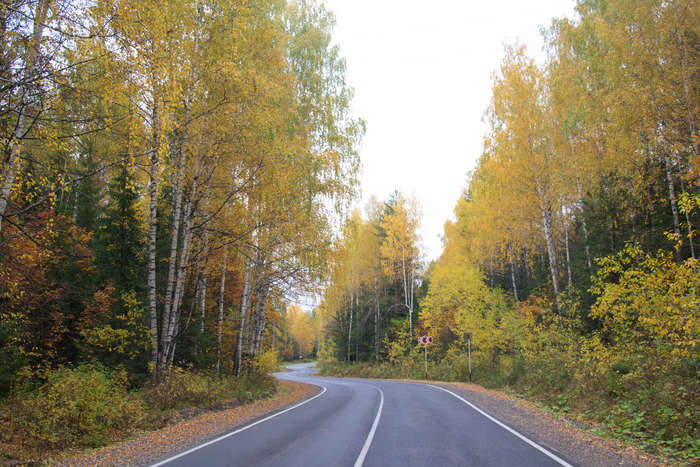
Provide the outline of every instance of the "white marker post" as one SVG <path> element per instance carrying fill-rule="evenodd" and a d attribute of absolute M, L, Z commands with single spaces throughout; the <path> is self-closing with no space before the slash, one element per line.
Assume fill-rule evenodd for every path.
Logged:
<path fill-rule="evenodd" d="M 428 379 L 427 360 L 427 344 L 431 344 L 433 341 L 433 337 L 431 336 L 422 336 L 418 338 L 419 344 L 420 344 L 424 345 L 425 367 L 425 376 L 426 380 Z"/>
<path fill-rule="evenodd" d="M 468 347 L 468 361 L 469 379 L 470 384 L 472 381 L 471 357 L 471 346 L 472 334 L 470 333 L 466 333 L 465 332 L 464 337 L 467 341 Z"/>

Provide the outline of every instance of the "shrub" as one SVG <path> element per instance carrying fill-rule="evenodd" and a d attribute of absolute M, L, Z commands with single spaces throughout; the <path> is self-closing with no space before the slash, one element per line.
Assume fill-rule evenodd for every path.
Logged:
<path fill-rule="evenodd" d="M 185 370 L 174 366 L 167 375 L 158 384 L 154 384 L 145 389 L 142 393 L 143 398 L 149 406 L 159 411 L 183 407 L 187 407 L 207 404 L 217 400 L 218 396 L 224 396 L 228 395 L 232 398 L 238 395 L 233 384 L 230 388 L 230 394 L 224 394 L 227 380 L 215 385 L 212 378 L 204 374 Z"/>
<path fill-rule="evenodd" d="M 108 372 L 96 365 L 88 364 L 73 369 L 63 367 L 49 374 L 47 382 L 35 392 L 23 395 L 22 400 L 17 404 L 19 409 L 15 416 L 21 429 L 25 431 L 27 438 L 46 448 L 60 448 L 84 445 L 89 446 L 98 446 L 107 442 L 116 430 L 125 430 L 137 421 L 143 411 L 143 405 L 140 399 L 130 396 L 126 390 L 126 374 L 119 371 Z"/>

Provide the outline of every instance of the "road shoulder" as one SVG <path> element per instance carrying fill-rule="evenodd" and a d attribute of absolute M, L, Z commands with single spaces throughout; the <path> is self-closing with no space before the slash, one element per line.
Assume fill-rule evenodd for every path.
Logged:
<path fill-rule="evenodd" d="M 208 412 L 167 426 L 159 430 L 145 433 L 137 437 L 112 445 L 94 450 L 80 455 L 54 460 L 55 465 L 77 466 L 88 465 L 147 465 L 171 455 L 194 447 L 270 414 L 282 410 L 319 393 L 321 389 L 317 386 L 288 380 L 279 380 L 279 388 L 278 395 L 233 408 Z"/>
<path fill-rule="evenodd" d="M 477 385 L 464 383 L 431 383 L 430 384 L 443 387 L 463 397 L 485 412 L 546 448 L 562 454 L 567 458 L 575 460 L 576 465 L 587 466 L 665 466 L 670 465 L 650 455 L 587 431 L 581 423 L 548 412 L 525 400 L 499 392 L 485 389 Z"/>

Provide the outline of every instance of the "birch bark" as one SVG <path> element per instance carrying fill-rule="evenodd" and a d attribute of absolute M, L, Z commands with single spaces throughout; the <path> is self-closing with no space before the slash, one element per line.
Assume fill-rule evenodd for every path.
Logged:
<path fill-rule="evenodd" d="M 242 355 L 243 349 L 244 333 L 247 326 L 246 325 L 247 316 L 251 293 L 251 273 L 252 275 L 250 261 L 246 259 L 245 262 L 245 273 L 243 293 L 242 295 L 240 312 L 241 320 L 237 344 L 236 359 L 235 368 L 236 376 L 240 376 Z"/>
<path fill-rule="evenodd" d="M 179 232 L 182 219 L 182 207 L 184 168 L 186 157 L 185 151 L 181 150 L 177 161 L 177 167 L 173 179 L 173 188 L 174 192 L 172 222 L 171 242 L 168 265 L 165 300 L 161 321 L 160 364 L 162 368 L 168 358 L 167 354 L 170 346 L 169 337 L 169 331 L 171 320 L 173 296 L 173 291 L 175 287 L 175 277 L 177 266 L 177 248 L 179 240 Z M 171 149 L 177 147 L 174 141 L 171 141 Z"/>
<path fill-rule="evenodd" d="M 377 270 L 378 269 L 374 268 L 374 284 L 375 306 L 375 337 L 374 341 L 375 351 L 375 361 L 378 361 L 379 337 L 379 300 L 378 281 L 378 277 Z"/>
<path fill-rule="evenodd" d="M 666 154 L 664 155 L 665 167 L 665 172 L 668 186 L 670 203 L 673 216 L 674 227 L 674 231 L 677 237 L 681 242 L 681 237 L 679 215 L 678 213 L 677 202 L 671 169 L 671 161 L 669 156 Z M 677 249 L 676 256 L 679 257 L 680 252 Z"/>
<path fill-rule="evenodd" d="M 568 235 L 568 223 L 566 219 L 564 220 L 565 240 L 565 251 L 566 255 L 567 275 L 568 280 L 567 287 L 571 287 L 573 285 L 572 278 L 572 272 L 570 262 L 569 236 Z"/>
<path fill-rule="evenodd" d="M 158 112 L 157 98 L 154 95 L 154 101 L 152 115 L 152 128 L 153 130 L 149 177 L 149 210 L 148 259 L 147 285 L 148 293 L 148 305 L 150 321 L 151 345 L 151 361 L 154 376 L 158 377 L 158 358 L 159 354 L 158 335 L 158 324 L 156 290 L 156 250 L 157 228 L 157 196 L 158 174 L 158 165 L 160 138 L 159 128 L 160 124 Z"/>
<path fill-rule="evenodd" d="M 584 244 L 585 248 L 586 262 L 589 272 L 589 274 L 592 270 L 592 262 L 591 258 L 589 237 L 587 225 L 585 217 L 584 208 L 581 185 L 579 177 L 577 179 L 577 186 L 578 202 L 581 213 L 582 227 L 584 235 Z"/>
<path fill-rule="evenodd" d="M 512 282 L 513 291 L 516 302 L 519 301 L 516 282 L 515 269 L 514 257 L 511 243 L 509 240 L 508 247 L 508 251 L 510 259 L 511 280 Z"/>
<path fill-rule="evenodd" d="M 6 209 L 10 199 L 10 194 L 20 166 L 20 158 L 21 142 L 26 135 L 27 130 L 25 121 L 27 117 L 27 108 L 30 104 L 28 97 L 31 93 L 30 87 L 34 77 L 38 58 L 40 51 L 41 39 L 44 33 L 46 20 L 51 0 L 40 0 L 35 7 L 31 44 L 24 59 L 25 69 L 22 78 L 22 84 L 19 89 L 20 99 L 17 120 L 5 159 L 6 163 L 0 181 L 2 185 L 0 191 L 0 233 Z"/>
<path fill-rule="evenodd" d="M 561 314 L 560 299 L 559 295 L 560 291 L 558 281 L 558 272 L 556 254 L 553 238 L 552 225 L 552 209 L 549 202 L 549 198 L 546 193 L 539 180 L 537 183 L 537 190 L 540 200 L 540 206 L 542 218 L 543 229 L 550 268 L 550 272 L 554 290 L 556 306 L 558 314 Z"/>
<path fill-rule="evenodd" d="M 221 271 L 221 278 L 220 282 L 218 306 L 217 323 L 217 356 L 215 368 L 217 374 L 219 374 L 220 370 L 221 349 L 223 316 L 224 312 L 224 299 L 226 276 L 227 258 L 228 252 L 225 248 L 223 255 Z"/>
<path fill-rule="evenodd" d="M 251 356 L 255 357 L 260 350 L 265 327 L 265 318 L 267 298 L 269 291 L 269 286 L 263 286 L 259 292 L 255 314 L 255 324 L 253 336 L 253 340 L 251 352 Z"/>

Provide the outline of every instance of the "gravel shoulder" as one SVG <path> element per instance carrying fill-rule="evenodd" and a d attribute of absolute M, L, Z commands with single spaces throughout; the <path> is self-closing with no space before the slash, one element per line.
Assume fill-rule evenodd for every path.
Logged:
<path fill-rule="evenodd" d="M 461 396 L 492 416 L 541 445 L 560 453 L 580 466 L 665 466 L 672 465 L 650 455 L 584 430 L 581 422 L 570 420 L 562 416 L 557 417 L 553 414 L 543 410 L 530 402 L 495 391 L 485 389 L 477 385 L 464 383 L 431 383 L 445 388 Z"/>
<path fill-rule="evenodd" d="M 52 465 L 71 466 L 88 466 L 99 465 L 103 466 L 146 465 L 198 445 L 269 414 L 283 409 L 299 401 L 310 397 L 320 392 L 320 387 L 292 381 L 279 380 L 279 390 L 278 395 L 233 408 L 208 412 L 185 420 L 173 423 L 159 430 L 145 433 L 135 438 L 72 457 L 58 459 L 48 462 Z"/>

